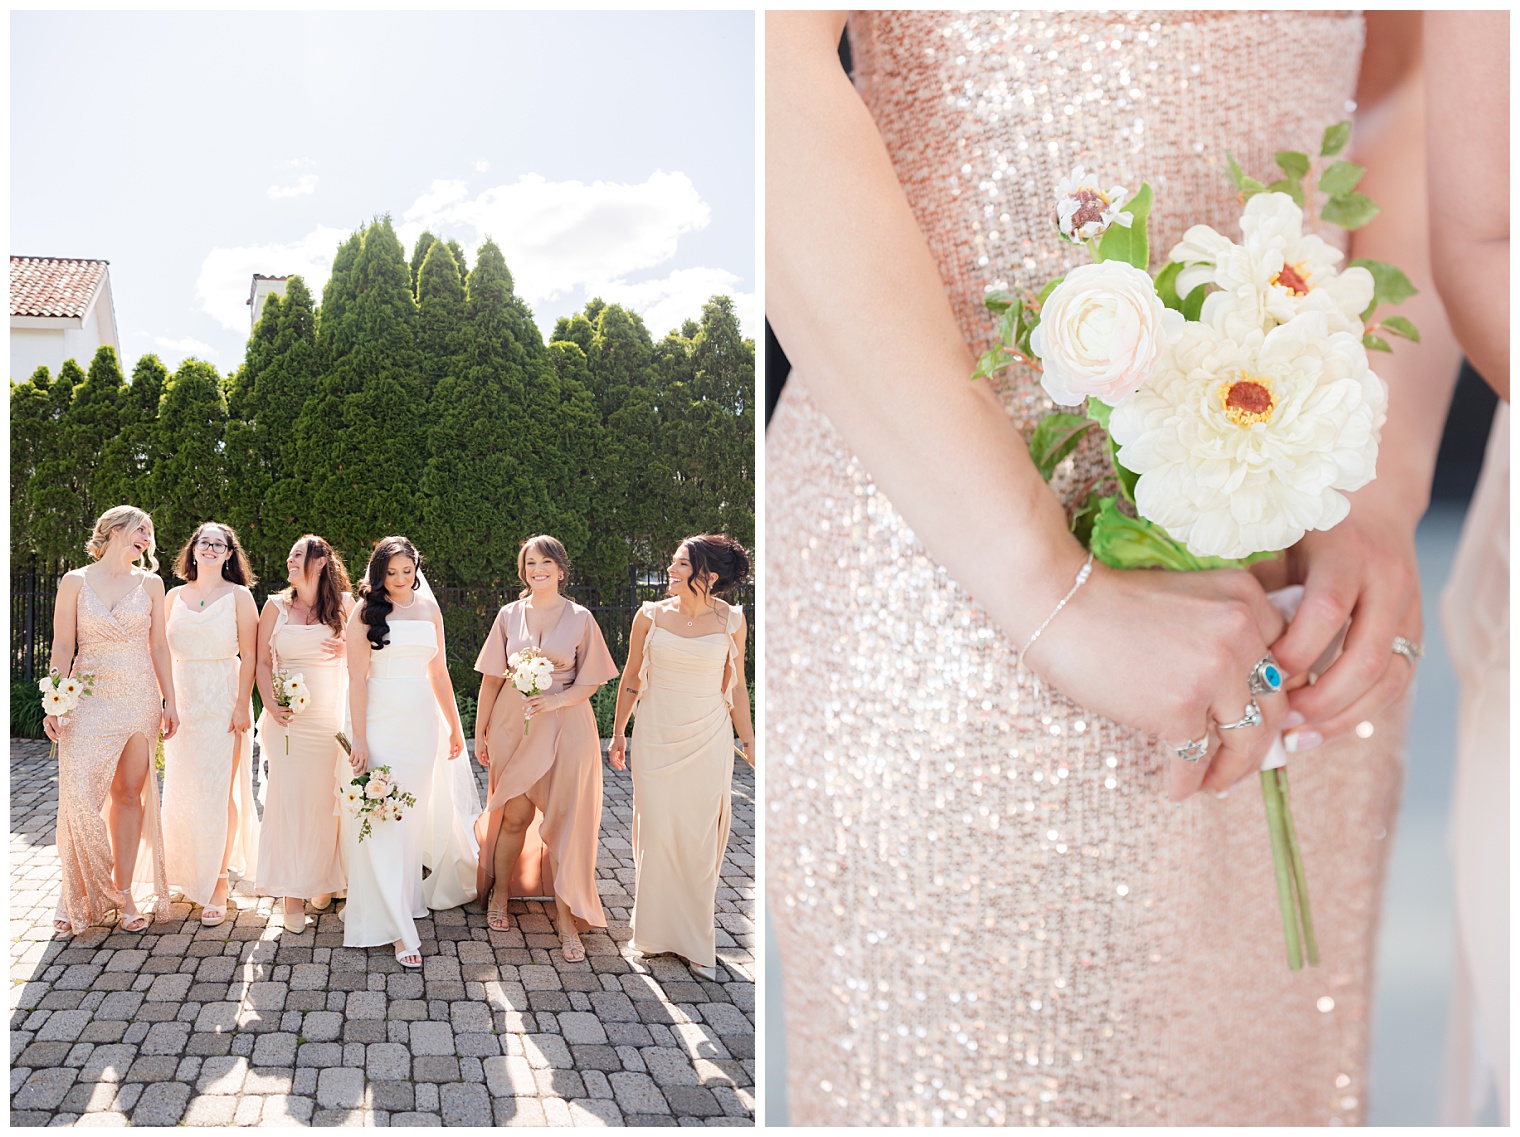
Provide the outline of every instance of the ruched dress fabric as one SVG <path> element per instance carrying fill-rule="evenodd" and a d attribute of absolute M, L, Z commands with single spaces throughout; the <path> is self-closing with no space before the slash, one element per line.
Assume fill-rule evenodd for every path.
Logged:
<path fill-rule="evenodd" d="M 310 703 L 283 728 L 265 707 L 258 724 L 259 751 L 268 773 L 263 788 L 262 831 L 255 879 L 260 895 L 306 898 L 341 892 L 346 886 L 341 827 L 340 795 L 351 777 L 349 763 L 335 737 L 345 724 L 348 686 L 346 660 L 329 656 L 321 645 L 335 634 L 329 624 L 291 624 L 284 596 L 270 597 L 278 612 L 270 635 L 273 672 L 302 676 Z"/>
<path fill-rule="evenodd" d="M 59 786 L 56 842 L 61 874 L 61 908 L 76 934 L 126 902 L 126 893 L 115 886 L 111 842 L 105 814 L 121 751 L 135 734 L 146 740 L 150 764 L 159 737 L 162 700 L 154 670 L 150 644 L 152 601 L 140 581 L 111 609 L 98 597 L 85 577 L 76 603 L 76 654 L 71 674 L 94 673 L 93 689 L 65 719 L 58 746 Z M 142 791 L 142 827 L 131 890 L 139 911 L 158 917 L 167 916 L 169 905 L 157 779 L 150 766 Z"/>
<path fill-rule="evenodd" d="M 439 710 L 427 668 L 439 649 L 436 626 L 429 620 L 390 620 L 386 647 L 370 651 L 367 693 L 367 738 L 370 771 L 388 765 L 395 784 L 417 800 L 397 821 L 372 821 L 370 835 L 359 841 L 359 824 L 346 814 L 343 825 L 348 874 L 348 900 L 343 914 L 345 947 L 387 946 L 398 940 L 413 950 L 421 944 L 414 920 L 428 916 L 429 908 L 451 908 L 473 897 L 458 884 L 468 878 L 476 860 L 473 840 L 463 846 L 445 839 L 454 831 L 468 837 L 468 818 L 458 818 L 453 825 L 439 823 L 434 812 L 449 809 L 448 728 Z M 432 863 L 426 864 L 434 833 L 445 836 Z M 454 762 L 469 761 L 463 753 Z M 424 867 L 433 871 L 424 881 Z"/>
<path fill-rule="evenodd" d="M 1154 740 L 1088 712 L 1017 666 L 1015 646 L 925 549 L 811 398 L 806 374 L 793 373 L 767 432 L 766 885 L 784 971 L 790 1112 L 793 1124 L 1357 1124 L 1365 1113 L 1374 934 L 1402 775 L 1403 705 L 1373 720 L 1371 737 L 1332 742 L 1291 761 L 1293 799 L 1322 959 L 1319 968 L 1288 972 L 1261 795 L 1249 782 L 1222 801 L 1204 792 L 1177 806 L 1165 798 L 1168 752 Z M 1087 259 L 1054 233 L 1054 185 L 1080 163 L 1107 185 L 1155 189 L 1149 236 L 1154 265 L 1194 222 L 1237 237 L 1240 206 L 1225 169 L 1228 149 L 1251 174 L 1271 174 L 1275 150 L 1315 148 L 1326 126 L 1349 117 L 1363 39 L 1362 18 L 1350 13 L 913 12 L 856 14 L 849 23 L 857 89 L 880 131 L 974 357 L 990 344 L 996 322 L 981 303 L 987 289 L 1036 290 Z M 1052 406 L 1028 369 L 999 377 L 1000 403 L 1025 436 Z M 1083 447 L 1052 484 L 1068 506 L 1106 459 Z"/>
<path fill-rule="evenodd" d="M 179 729 L 164 744 L 163 826 L 166 867 L 169 883 L 197 905 L 209 904 L 219 878 L 227 837 L 229 796 L 237 808 L 228 871 L 242 878 L 252 872 L 258 857 L 259 822 L 253 795 L 253 731 L 229 732 L 238 694 L 239 662 L 236 593 L 231 590 L 202 609 L 189 609 L 180 597 L 167 604 L 166 630 L 173 662 Z"/>
<path fill-rule="evenodd" d="M 636 874 L 634 907 L 631 922 L 632 946 L 647 955 L 671 952 L 705 968 L 716 964 L 714 921 L 716 893 L 731 822 L 731 786 L 735 751 L 731 714 L 734 686 L 741 678 L 742 608 L 729 606 L 726 631 L 691 637 L 681 636 L 655 623 L 645 636 L 630 761 L 634 791 L 632 841 Z M 658 604 L 647 601 L 640 610 L 654 622 Z"/>
<path fill-rule="evenodd" d="M 494 883 L 494 855 L 504 804 L 526 793 L 536 811 L 507 890 L 516 897 L 557 896 L 568 904 L 579 931 L 607 926 L 597 888 L 596 867 L 603 792 L 600 738 L 590 700 L 533 716 L 524 731 L 524 696 L 508 679 L 497 696 L 488 725 L 488 801 L 475 826 L 480 852 L 477 885 L 480 898 L 488 898 Z M 509 656 L 527 647 L 537 648 L 554 662 L 554 672 L 546 694 L 557 694 L 578 682 L 605 683 L 619 674 L 592 612 L 567 600 L 556 623 L 539 639 L 528 632 L 526 599 L 503 606 L 476 660 L 475 669 L 485 675 L 505 676 Z"/>

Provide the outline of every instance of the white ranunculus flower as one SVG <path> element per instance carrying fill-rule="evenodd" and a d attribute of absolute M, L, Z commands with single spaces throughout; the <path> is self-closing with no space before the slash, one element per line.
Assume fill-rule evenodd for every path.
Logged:
<path fill-rule="evenodd" d="M 1286 193 L 1258 193 L 1247 202 L 1241 219 L 1242 241 L 1237 245 L 1204 224 L 1191 227 L 1169 254 L 1170 260 L 1186 265 L 1176 278 L 1177 293 L 1184 297 L 1199 285 L 1212 283 L 1234 300 L 1229 330 L 1238 337 L 1253 325 L 1266 331 L 1305 312 L 1323 312 L 1331 332 L 1350 332 L 1360 337 L 1364 330 L 1360 316 L 1373 299 L 1374 281 L 1367 269 L 1356 266 L 1337 271 L 1344 254 L 1316 235 L 1302 233 L 1303 212 Z"/>
<path fill-rule="evenodd" d="M 1134 392 L 1146 381 L 1163 352 L 1167 339 L 1180 329 L 1184 321 L 1179 313 L 1164 308 L 1147 273 L 1127 263 L 1113 260 L 1077 267 L 1054 289 L 1041 308 L 1041 320 L 1031 336 L 1031 349 L 1043 364 L 1042 385 L 1053 400 L 1063 406 L 1077 406 L 1089 395 L 1114 404 Z"/>
<path fill-rule="evenodd" d="M 1059 180 L 1056 189 L 1058 227 L 1063 236 L 1073 241 L 1096 238 L 1114 224 L 1129 228 L 1133 220 L 1132 214 L 1121 209 L 1128 195 L 1125 187 L 1115 186 L 1105 192 L 1100 189 L 1095 175 L 1087 175 L 1084 166 L 1076 166 L 1070 175 Z"/>
<path fill-rule="evenodd" d="M 1323 312 L 1308 312 L 1266 333 L 1256 329 L 1238 341 L 1212 323 L 1188 323 L 1172 344 L 1146 387 L 1114 409 L 1109 425 L 1122 465 L 1139 475 L 1135 502 L 1140 515 L 1159 525 L 1196 555 L 1235 558 L 1287 548 L 1309 531 L 1328 529 L 1343 520 L 1350 507 L 1344 495 L 1372 481 L 1387 404 L 1386 384 L 1371 370 L 1358 335 L 1330 331 Z"/>
<path fill-rule="evenodd" d="M 521 663 L 522 655 L 522 651 L 512 652 L 507 661 L 509 669 L 516 670 Z"/>
<path fill-rule="evenodd" d="M 364 793 L 366 798 L 373 800 L 379 800 L 385 798 L 389 792 L 390 786 L 381 779 L 373 779 L 365 785 Z"/>

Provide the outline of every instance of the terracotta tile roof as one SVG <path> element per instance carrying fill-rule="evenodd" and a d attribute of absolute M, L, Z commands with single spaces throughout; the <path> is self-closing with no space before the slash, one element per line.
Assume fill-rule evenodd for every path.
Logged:
<path fill-rule="evenodd" d="M 108 261 L 95 259 L 11 256 L 11 316 L 80 317 L 85 315 L 92 297 L 107 271 Z"/>

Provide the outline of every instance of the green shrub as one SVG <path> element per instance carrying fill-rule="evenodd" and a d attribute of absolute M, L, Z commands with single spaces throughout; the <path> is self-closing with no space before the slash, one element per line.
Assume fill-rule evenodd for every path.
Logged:
<path fill-rule="evenodd" d="M 467 739 L 473 736 L 475 731 L 477 708 L 477 702 L 476 697 L 456 692 L 456 703 L 459 710 L 463 731 Z"/>
<path fill-rule="evenodd" d="M 44 716 L 38 688 L 35 682 L 24 680 L 12 680 L 10 694 L 10 728 L 12 737 L 33 738 L 45 738 L 42 724 Z"/>

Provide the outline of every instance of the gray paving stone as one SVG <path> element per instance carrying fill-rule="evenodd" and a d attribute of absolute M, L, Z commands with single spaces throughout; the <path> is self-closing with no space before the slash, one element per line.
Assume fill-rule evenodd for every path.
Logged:
<path fill-rule="evenodd" d="M 189 1126 L 212 1126 L 223 1127 L 232 1125 L 237 1109 L 238 1098 L 228 1095 L 203 1095 L 193 1097 L 186 1108 L 182 1124 Z"/>
<path fill-rule="evenodd" d="M 289 1066 L 294 1064 L 297 1039 L 295 1034 L 279 1033 L 261 1034 L 255 1043 L 252 1055 L 252 1066 Z"/>
<path fill-rule="evenodd" d="M 588 1012 L 571 1012 L 561 1013 L 557 1019 L 565 1042 L 571 1044 L 605 1044 L 608 1040 L 606 1032 L 596 1016 Z"/>
<path fill-rule="evenodd" d="M 457 1126 L 464 1125 L 489 1126 L 492 1122 L 490 1100 L 485 1087 L 477 1084 L 456 1084 L 440 1086 L 442 1117 L 445 1125 Z"/>
<path fill-rule="evenodd" d="M 199 1032 L 211 1032 L 220 1033 L 236 1030 L 239 1004 L 234 1002 L 213 1002 L 202 1005 L 194 1023 L 194 1031 Z"/>
<path fill-rule="evenodd" d="M 314 1103 L 310 1097 L 277 1094 L 264 1098 L 264 1105 L 260 1120 L 260 1126 L 305 1125 L 310 1123 L 314 1110 Z"/>
<path fill-rule="evenodd" d="M 451 1055 L 455 1054 L 452 1028 L 447 1023 L 433 1022 L 413 1022 L 410 1029 L 410 1041 L 412 1053 L 416 1055 Z"/>
<path fill-rule="evenodd" d="M 173 1126 L 178 1124 L 185 1111 L 190 1094 L 190 1086 L 177 1082 L 160 1082 L 146 1087 L 131 1114 L 133 1125 Z"/>
<path fill-rule="evenodd" d="M 621 1126 L 625 1124 L 622 1112 L 614 1101 L 603 1098 L 583 1098 L 569 1101 L 568 1106 L 571 1125 L 576 1127 Z"/>
<path fill-rule="evenodd" d="M 656 1084 L 647 1074 L 627 1071 L 610 1074 L 609 1079 L 617 1103 L 625 1114 L 645 1114 L 658 1115 L 671 1113 L 670 1105 Z"/>
<path fill-rule="evenodd" d="M 661 1087 L 683 1085 L 694 1086 L 699 1084 L 699 1079 L 691 1061 L 685 1053 L 674 1048 L 646 1047 L 639 1052 L 647 1071 Z"/>
<path fill-rule="evenodd" d="M 51 1111 L 57 1109 L 78 1077 L 78 1071 L 64 1067 L 33 1071 L 12 1099 L 13 1108 L 19 1110 L 40 1110 Z"/>
<path fill-rule="evenodd" d="M 319 1074 L 317 1088 L 317 1102 L 319 1106 L 331 1109 L 357 1109 L 363 1104 L 364 1092 L 364 1073 L 359 1070 L 337 1067 L 322 1070 Z"/>

